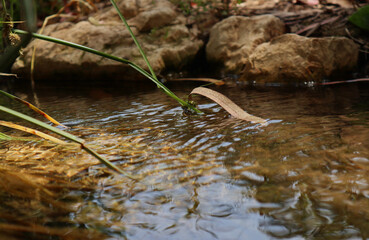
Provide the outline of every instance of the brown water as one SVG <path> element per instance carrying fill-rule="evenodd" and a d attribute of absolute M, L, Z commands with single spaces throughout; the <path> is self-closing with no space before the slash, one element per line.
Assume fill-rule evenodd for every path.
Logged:
<path fill-rule="evenodd" d="M 55 173 L 63 173 L 63 182 L 54 181 L 48 191 L 58 192 L 55 202 L 41 209 L 33 208 L 34 213 L 22 216 L 19 196 L 15 199 L 8 195 L 1 197 L 2 201 L 11 201 L 20 216 L 14 221 L 0 216 L 0 224 L 4 229 L 10 221 L 12 228 L 0 230 L 0 236 L 13 236 L 18 239 L 67 239 L 68 232 L 80 230 L 81 239 L 369 239 L 369 86 L 365 83 L 318 88 L 287 89 L 283 88 L 255 89 L 243 87 L 220 87 L 215 89 L 225 94 L 250 113 L 268 120 L 268 125 L 264 127 L 232 118 L 217 105 L 204 98 L 198 97 L 199 108 L 207 113 L 203 116 L 186 116 L 174 101 L 155 89 L 132 93 L 127 90 L 100 89 L 72 91 L 68 89 L 45 89 L 40 96 L 41 108 L 66 125 L 84 127 L 71 130 L 111 159 L 121 159 L 114 162 L 131 174 L 142 178 L 141 182 L 135 182 L 124 177 L 112 174 L 99 164 L 86 169 L 80 167 L 95 160 L 87 155 L 75 151 L 58 155 L 47 155 L 58 167 Z M 20 218 L 45 227 L 23 229 L 22 235 L 15 226 L 20 225 Z M 181 98 L 192 90 L 184 85 L 170 86 Z M 26 169 L 46 170 L 34 165 L 31 160 L 22 161 Z M 0 157 L 9 162 L 17 160 L 9 156 L 11 148 L 7 145 L 7 149 Z M 78 170 L 70 172 L 67 179 L 63 167 L 68 166 L 78 166 Z M 54 205 L 59 201 L 72 208 L 61 210 Z M 90 187 L 80 187 L 84 179 L 91 182 Z M 48 157 L 37 157 L 33 154 L 33 159 L 45 161 Z M 73 188 L 65 184 L 65 180 L 78 185 Z M 44 172 L 34 176 L 45 177 Z"/>

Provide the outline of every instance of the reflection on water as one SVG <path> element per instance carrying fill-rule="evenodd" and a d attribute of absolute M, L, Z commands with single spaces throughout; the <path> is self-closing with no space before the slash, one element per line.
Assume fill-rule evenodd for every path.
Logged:
<path fill-rule="evenodd" d="M 199 108 L 208 113 L 203 116 L 185 116 L 176 103 L 157 90 L 125 94 L 111 90 L 80 91 L 78 95 L 74 93 L 58 93 L 51 89 L 41 95 L 40 100 L 43 109 L 66 125 L 84 127 L 73 129 L 73 133 L 82 136 L 92 145 L 112 158 L 121 160 L 116 163 L 133 175 L 141 177 L 142 182 L 133 182 L 123 177 L 104 173 L 102 165 L 84 169 L 92 176 L 97 176 L 94 181 L 96 188 L 68 190 L 62 196 L 75 206 L 67 216 L 48 219 L 48 226 L 76 227 L 102 235 L 107 239 L 302 239 L 310 238 L 329 239 L 369 238 L 369 86 L 361 83 L 316 89 L 240 89 L 222 87 L 217 90 L 227 95 L 250 113 L 268 119 L 269 125 L 264 127 L 234 119 L 218 106 L 198 96 Z M 73 153 L 53 160 L 77 165 L 93 159 L 80 153 Z M 180 97 L 188 94 L 191 88 L 178 86 L 173 89 Z M 81 179 L 79 171 L 70 173 L 76 183 Z M 87 237 L 92 239 L 94 235 L 90 233 Z"/>

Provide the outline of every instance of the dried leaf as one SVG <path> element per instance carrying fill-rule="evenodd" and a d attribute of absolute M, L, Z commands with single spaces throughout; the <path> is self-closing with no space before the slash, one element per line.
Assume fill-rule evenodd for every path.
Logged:
<path fill-rule="evenodd" d="M 349 80 L 339 81 L 327 82 L 319 83 L 319 85 L 329 85 L 338 84 L 345 83 L 358 82 L 369 81 L 369 78 L 362 78 L 360 79 L 355 79 Z"/>
<path fill-rule="evenodd" d="M 266 120 L 249 114 L 241 108 L 228 98 L 222 94 L 210 89 L 202 87 L 198 87 L 193 90 L 190 94 L 198 94 L 206 97 L 212 100 L 217 103 L 222 107 L 229 113 L 234 117 L 239 119 L 256 123 L 265 124 L 268 122 Z"/>

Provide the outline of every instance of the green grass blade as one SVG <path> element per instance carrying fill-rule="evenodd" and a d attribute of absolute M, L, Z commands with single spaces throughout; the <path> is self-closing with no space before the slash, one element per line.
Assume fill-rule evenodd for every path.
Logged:
<path fill-rule="evenodd" d="M 138 41 L 132 31 L 123 15 L 116 4 L 115 0 L 110 0 L 110 1 L 116 10 L 121 19 L 128 30 L 138 49 L 145 61 L 150 71 L 153 78 L 157 81 L 158 81 L 156 75 L 151 66 L 150 62 L 148 61 L 147 57 Z M 160 85 L 157 86 L 160 87 Z"/>
<path fill-rule="evenodd" d="M 2 0 L 3 13 L 4 12 L 6 15 L 7 11 L 6 4 L 5 0 Z"/>
<path fill-rule="evenodd" d="M 58 126 L 61 126 L 67 128 L 67 127 L 63 125 L 53 118 L 32 104 L 15 96 L 1 90 L 0 89 L 0 94 L 4 95 L 13 100 L 21 103 L 25 105 L 30 109 L 44 117 L 53 123 Z"/>
<path fill-rule="evenodd" d="M 9 141 L 14 139 L 12 137 L 5 134 L 1 132 L 0 133 L 0 141 Z"/>
<path fill-rule="evenodd" d="M 25 35 L 26 34 L 30 34 L 33 36 L 32 37 L 47 41 L 52 42 L 71 47 L 77 49 L 87 52 L 89 52 L 110 59 L 127 64 L 133 64 L 133 63 L 125 59 L 114 56 L 85 46 L 67 41 L 60 39 L 40 34 L 34 33 L 30 33 L 26 31 L 18 29 L 13 29 L 13 32 L 19 34 Z"/>
<path fill-rule="evenodd" d="M 150 63 L 147 58 L 147 57 L 138 41 L 132 31 L 126 20 L 116 4 L 115 0 L 110 0 L 124 24 L 128 30 L 137 47 L 148 67 L 150 71 L 152 78 L 149 78 L 156 83 L 158 87 L 162 89 L 167 95 L 173 98 L 178 101 L 181 105 L 193 110 L 194 112 L 198 113 L 202 113 L 201 111 L 196 108 L 196 107 L 185 101 L 179 98 L 157 79 L 156 75 L 152 68 Z"/>
<path fill-rule="evenodd" d="M 0 133 L 0 142 L 3 141 L 29 141 L 27 142 L 32 141 L 37 142 L 40 140 L 36 139 L 27 137 L 16 137 L 7 135 L 1 132 Z"/>
<path fill-rule="evenodd" d="M 21 3 L 24 7 L 26 19 L 26 23 L 27 29 L 29 32 L 35 32 L 37 29 L 36 23 L 37 21 L 36 11 L 35 4 L 34 0 L 22 0 Z"/>
<path fill-rule="evenodd" d="M 18 112 L 8 108 L 0 105 L 0 111 L 2 111 L 22 119 L 32 123 L 50 131 L 51 131 L 72 141 L 80 144 L 84 144 L 84 140 L 75 136 L 71 134 L 54 127 L 47 124 L 41 121 Z"/>

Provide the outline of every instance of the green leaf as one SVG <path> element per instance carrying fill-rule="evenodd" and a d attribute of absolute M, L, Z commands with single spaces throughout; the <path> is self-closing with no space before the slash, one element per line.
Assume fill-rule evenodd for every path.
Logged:
<path fill-rule="evenodd" d="M 349 21 L 360 28 L 365 30 L 369 31 L 369 5 L 367 5 L 361 8 L 349 17 Z"/>

